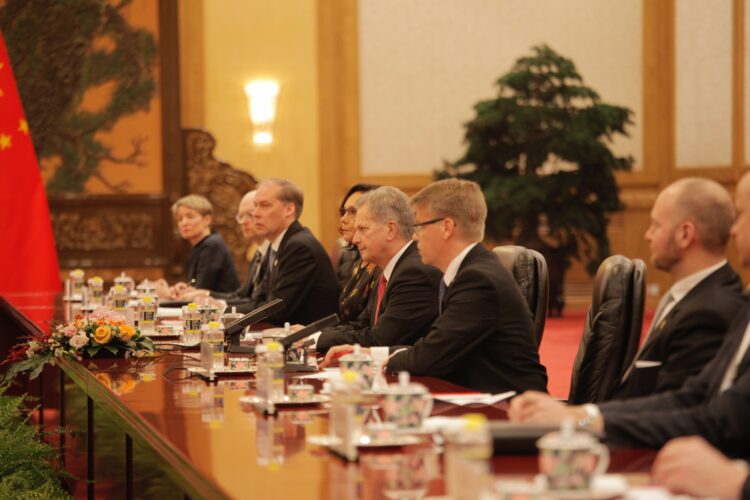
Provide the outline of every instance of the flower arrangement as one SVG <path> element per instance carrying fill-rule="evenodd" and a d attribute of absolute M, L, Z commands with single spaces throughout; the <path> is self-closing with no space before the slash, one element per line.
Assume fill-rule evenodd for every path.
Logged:
<path fill-rule="evenodd" d="M 56 359 L 67 357 L 79 360 L 101 356 L 119 356 L 140 358 L 153 355 L 155 350 L 153 342 L 140 334 L 139 330 L 125 323 L 123 316 L 116 312 L 104 308 L 100 308 L 87 317 L 79 316 L 67 323 L 54 326 L 47 332 L 41 332 L 31 335 L 20 344 L 14 347 L 4 364 L 12 363 L 4 377 L 7 382 L 19 373 L 28 372 L 31 379 L 36 378 L 47 363 L 54 364 Z"/>

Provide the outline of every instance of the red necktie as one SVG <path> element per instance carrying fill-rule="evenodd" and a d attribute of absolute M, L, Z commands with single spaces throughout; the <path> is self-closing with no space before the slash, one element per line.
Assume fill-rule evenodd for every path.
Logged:
<path fill-rule="evenodd" d="M 381 274 L 378 285 L 377 296 L 377 302 L 375 314 L 374 323 L 377 324 L 378 320 L 379 312 L 382 300 L 384 296 L 387 285 L 387 281 L 384 275 Z"/>

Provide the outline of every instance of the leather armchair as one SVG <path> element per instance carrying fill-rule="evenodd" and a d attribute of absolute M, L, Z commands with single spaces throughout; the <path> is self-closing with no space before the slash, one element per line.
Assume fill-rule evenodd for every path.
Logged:
<path fill-rule="evenodd" d="M 541 344 L 547 312 L 549 283 L 546 261 L 540 253 L 522 246 L 507 245 L 495 247 L 493 250 L 498 257 L 502 265 L 511 273 L 528 305 L 535 331 L 537 347 Z"/>
<path fill-rule="evenodd" d="M 608 400 L 636 353 L 640 339 L 643 317 L 645 293 L 645 263 L 639 259 L 632 260 L 620 255 L 615 255 L 606 259 L 600 266 L 596 274 L 592 299 L 578 352 L 574 363 L 569 400 L 573 404 L 593 403 Z"/>

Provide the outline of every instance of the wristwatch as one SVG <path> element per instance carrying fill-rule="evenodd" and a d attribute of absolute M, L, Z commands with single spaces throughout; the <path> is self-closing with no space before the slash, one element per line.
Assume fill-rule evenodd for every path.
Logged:
<path fill-rule="evenodd" d="M 582 406 L 585 413 L 585 416 L 579 420 L 578 419 L 577 425 L 579 428 L 586 429 L 590 429 L 595 419 L 601 416 L 601 412 L 597 406 L 593 404 L 586 404 Z"/>

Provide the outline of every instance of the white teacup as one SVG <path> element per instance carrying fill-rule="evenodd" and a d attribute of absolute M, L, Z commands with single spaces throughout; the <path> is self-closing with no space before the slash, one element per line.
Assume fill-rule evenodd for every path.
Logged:
<path fill-rule="evenodd" d="M 433 406 L 433 399 L 427 388 L 421 384 L 409 382 L 409 374 L 402 371 L 399 375 L 399 383 L 389 385 L 383 392 L 382 408 L 385 421 L 394 423 L 401 429 L 416 429 L 421 428 L 423 422 L 431 413 Z"/>
<path fill-rule="evenodd" d="M 297 384 L 291 384 L 287 386 L 287 395 L 290 401 L 301 402 L 305 402 L 312 401 L 314 396 L 314 387 L 310 384 L 299 383 Z"/>
<path fill-rule="evenodd" d="M 537 445 L 540 451 L 539 461 L 540 471 L 546 479 L 546 486 L 549 491 L 569 492 L 574 491 L 590 491 L 594 478 L 603 475 L 607 470 L 609 463 L 609 450 L 592 435 L 584 432 L 573 432 L 572 428 L 565 428 L 559 432 L 554 432 L 544 436 L 538 440 Z"/>
<path fill-rule="evenodd" d="M 339 363 L 342 373 L 346 371 L 352 371 L 358 375 L 358 384 L 362 390 L 371 390 L 374 378 L 374 367 L 372 357 L 361 352 L 359 345 L 355 345 L 352 353 L 345 355 L 340 358 Z"/>

